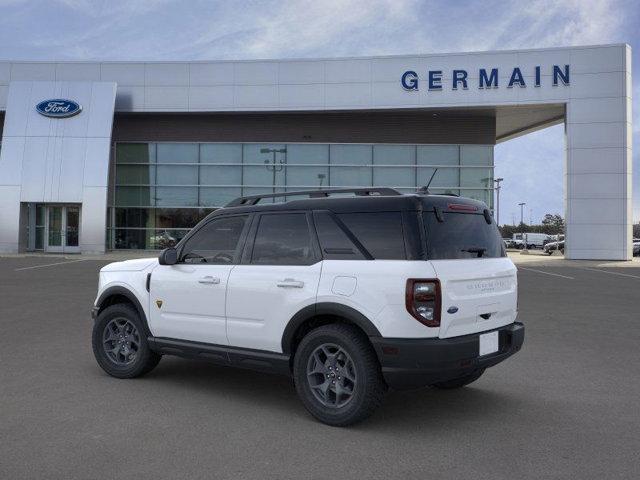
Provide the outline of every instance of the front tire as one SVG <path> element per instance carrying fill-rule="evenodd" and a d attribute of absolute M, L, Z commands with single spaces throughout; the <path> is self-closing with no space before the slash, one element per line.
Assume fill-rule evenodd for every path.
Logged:
<path fill-rule="evenodd" d="M 92 343 L 94 355 L 101 368 L 110 375 L 117 378 L 132 378 L 144 375 L 152 370 L 161 359 L 161 355 L 154 352 L 149 348 L 144 326 L 136 310 L 128 304 L 115 304 L 104 309 L 98 316 L 94 325 L 92 337 Z"/>
<path fill-rule="evenodd" d="M 294 356 L 294 379 L 297 392 L 303 404 L 310 414 L 323 423 L 333 426 L 347 426 L 361 421 L 372 415 L 381 403 L 387 387 L 383 380 L 376 354 L 364 334 L 353 325 L 331 324 L 314 329 L 303 338 Z"/>

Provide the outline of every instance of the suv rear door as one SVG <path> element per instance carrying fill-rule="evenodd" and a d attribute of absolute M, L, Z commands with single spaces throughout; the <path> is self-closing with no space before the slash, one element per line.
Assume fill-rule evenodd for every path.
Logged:
<path fill-rule="evenodd" d="M 441 321 L 439 333 L 440 338 L 465 335 L 493 329 L 514 322 L 517 314 L 517 283 L 516 268 L 506 255 L 503 243 L 495 223 L 479 209 L 472 206 L 454 204 L 446 211 L 435 212 L 429 211 L 423 213 L 427 244 L 427 254 L 441 284 L 442 300 Z"/>
<path fill-rule="evenodd" d="M 229 279 L 226 308 L 227 322 L 227 336 L 231 346 L 281 352 L 281 341 L 284 328 L 294 314 L 305 307 L 315 303 L 322 264 L 317 240 L 311 226 L 310 212 L 274 212 L 255 215 L 241 263 L 234 268 Z"/>

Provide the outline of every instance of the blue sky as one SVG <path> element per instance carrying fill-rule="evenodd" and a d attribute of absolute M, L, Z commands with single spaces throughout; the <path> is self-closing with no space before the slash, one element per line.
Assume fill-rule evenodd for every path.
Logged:
<path fill-rule="evenodd" d="M 634 104 L 634 219 L 640 221 L 640 118 L 637 100 L 640 96 L 640 63 L 638 56 L 640 33 L 640 4 L 635 0 L 597 0 L 459 1 L 379 0 L 275 1 L 71 0 L 28 1 L 22 0 L 0 0 L 0 60 L 196 60 L 321 57 L 493 50 L 627 42 L 633 47 Z M 495 150 L 496 176 L 505 177 L 501 198 L 501 222 L 519 221 L 520 211 L 517 202 L 528 202 L 525 220 L 538 221 L 546 212 L 563 214 L 564 135 L 562 126 L 557 126 L 498 145 Z"/>

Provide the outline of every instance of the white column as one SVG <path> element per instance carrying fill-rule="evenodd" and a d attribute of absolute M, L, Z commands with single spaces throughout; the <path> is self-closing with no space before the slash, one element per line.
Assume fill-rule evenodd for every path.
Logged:
<path fill-rule="evenodd" d="M 618 94 L 601 98 L 571 98 L 567 104 L 566 125 L 566 170 L 565 175 L 566 197 L 565 209 L 567 229 L 565 256 L 570 259 L 630 260 L 632 256 L 632 187 L 631 66 L 631 51 L 629 46 L 622 50 L 624 69 L 611 75 Z"/>

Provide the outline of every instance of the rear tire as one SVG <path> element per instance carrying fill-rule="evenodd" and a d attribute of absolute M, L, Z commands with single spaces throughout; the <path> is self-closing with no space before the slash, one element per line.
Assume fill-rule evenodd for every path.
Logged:
<path fill-rule="evenodd" d="M 92 342 L 94 355 L 101 368 L 110 375 L 117 378 L 132 378 L 144 375 L 152 370 L 160 362 L 161 356 L 150 349 L 145 332 L 146 330 L 136 310 L 128 304 L 116 304 L 105 308 L 98 316 L 93 327 Z"/>
<path fill-rule="evenodd" d="M 434 384 L 433 387 L 440 389 L 455 389 L 460 388 L 472 383 L 480 378 L 484 372 L 484 369 L 480 369 L 468 375 L 454 379 Z"/>
<path fill-rule="evenodd" d="M 293 371 L 296 390 L 303 404 L 310 414 L 323 423 L 333 426 L 348 426 L 361 421 L 372 415 L 381 403 L 387 388 L 382 377 L 377 357 L 366 336 L 357 328 L 351 325 L 333 324 L 319 327 L 308 333 L 302 340 L 295 354 Z"/>

